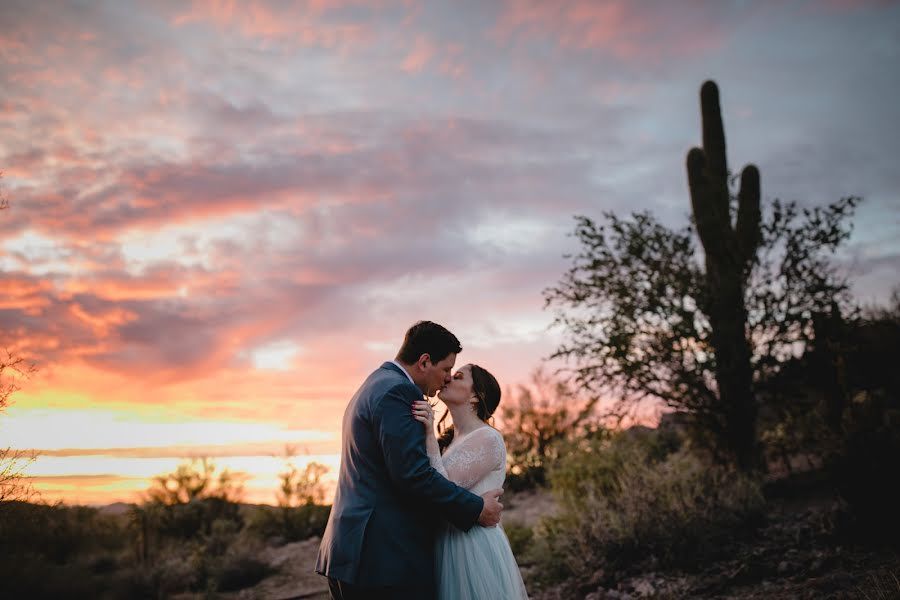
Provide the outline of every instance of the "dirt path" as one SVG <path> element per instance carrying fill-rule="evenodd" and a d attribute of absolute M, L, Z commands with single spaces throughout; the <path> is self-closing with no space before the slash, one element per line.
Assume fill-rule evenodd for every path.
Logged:
<path fill-rule="evenodd" d="M 315 537 L 301 542 L 296 542 L 277 547 L 266 547 L 261 557 L 277 571 L 253 587 L 235 592 L 222 593 L 217 596 L 223 600 L 326 600 L 328 596 L 328 585 L 324 578 L 313 572 L 316 562 L 316 553 L 319 548 L 319 538 Z M 556 507 L 547 493 L 526 493 L 517 494 L 505 494 L 502 500 L 506 507 L 503 514 L 503 521 L 522 525 L 533 526 L 541 516 L 552 512 Z"/>
<path fill-rule="evenodd" d="M 314 573 L 315 560 L 321 538 L 316 537 L 304 541 L 292 543 L 279 547 L 266 547 L 262 556 L 277 572 L 253 587 L 235 592 L 219 594 L 219 598 L 227 600 L 326 600 L 328 596 L 326 579 Z M 540 517 L 556 508 L 548 494 L 523 493 L 518 495 L 508 494 L 502 499 L 505 505 L 504 522 L 514 522 L 532 527 Z"/>
<path fill-rule="evenodd" d="M 292 543 L 279 547 L 269 547 L 265 549 L 262 556 L 273 568 L 277 569 L 277 573 L 265 579 L 252 588 L 218 595 L 224 600 L 325 600 L 329 598 L 326 580 L 314 572 L 315 561 L 320 539 L 316 537 L 304 541 Z"/>

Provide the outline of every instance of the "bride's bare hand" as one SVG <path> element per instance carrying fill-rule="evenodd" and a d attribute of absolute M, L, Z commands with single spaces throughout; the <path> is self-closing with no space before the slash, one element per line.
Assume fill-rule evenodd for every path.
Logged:
<path fill-rule="evenodd" d="M 415 419 L 423 423 L 426 428 L 426 431 L 433 431 L 434 419 L 434 414 L 432 406 L 427 401 L 415 401 L 412 405 L 412 414 Z"/>

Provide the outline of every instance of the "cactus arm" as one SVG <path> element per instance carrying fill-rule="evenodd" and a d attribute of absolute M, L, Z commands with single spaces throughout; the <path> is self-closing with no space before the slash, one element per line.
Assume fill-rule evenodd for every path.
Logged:
<path fill-rule="evenodd" d="M 726 147 L 724 129 L 721 113 L 718 88 L 713 81 L 706 81 L 701 88 L 701 105 L 703 146 L 707 159 L 707 167 L 711 177 L 725 179 L 728 173 L 726 155 Z"/>
<path fill-rule="evenodd" d="M 692 207 L 697 229 L 704 247 L 714 249 L 719 252 L 724 251 L 725 242 L 722 235 L 723 230 L 718 213 L 712 207 L 710 201 L 711 192 L 706 167 L 706 157 L 704 151 L 699 148 L 692 148 L 687 155 L 686 166 Z"/>
<path fill-rule="evenodd" d="M 757 248 L 760 242 L 760 223 L 761 219 L 760 198 L 760 175 L 758 169 L 753 165 L 749 165 L 742 170 L 741 184 L 738 196 L 738 211 L 735 230 L 740 250 L 745 267 L 751 263 L 756 253 Z"/>

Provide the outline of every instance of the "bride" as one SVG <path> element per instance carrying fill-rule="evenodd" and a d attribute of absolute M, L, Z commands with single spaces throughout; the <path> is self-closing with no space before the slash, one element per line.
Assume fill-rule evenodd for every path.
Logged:
<path fill-rule="evenodd" d="M 503 487 L 506 468 L 506 450 L 502 435 L 487 422 L 500 402 L 501 390 L 495 378 L 486 370 L 476 365 L 466 365 L 459 369 L 438 395 L 452 417 L 453 424 L 443 432 L 440 441 L 434 435 L 434 417 L 431 405 L 424 401 L 414 403 L 412 414 L 426 427 L 426 448 L 432 466 L 448 479 L 477 495 L 489 490 Z M 465 533 L 447 522 L 439 528 L 436 540 L 435 567 L 438 600 L 515 600 L 528 599 L 521 574 L 501 524 L 492 528 L 474 527 Z"/>

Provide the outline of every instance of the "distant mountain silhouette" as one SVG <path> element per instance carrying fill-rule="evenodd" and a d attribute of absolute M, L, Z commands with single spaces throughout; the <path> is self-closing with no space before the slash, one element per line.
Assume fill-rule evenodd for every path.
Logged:
<path fill-rule="evenodd" d="M 114 503 L 98 507 L 100 514 L 109 515 L 119 515 L 127 513 L 134 505 L 133 503 L 116 502 Z"/>

